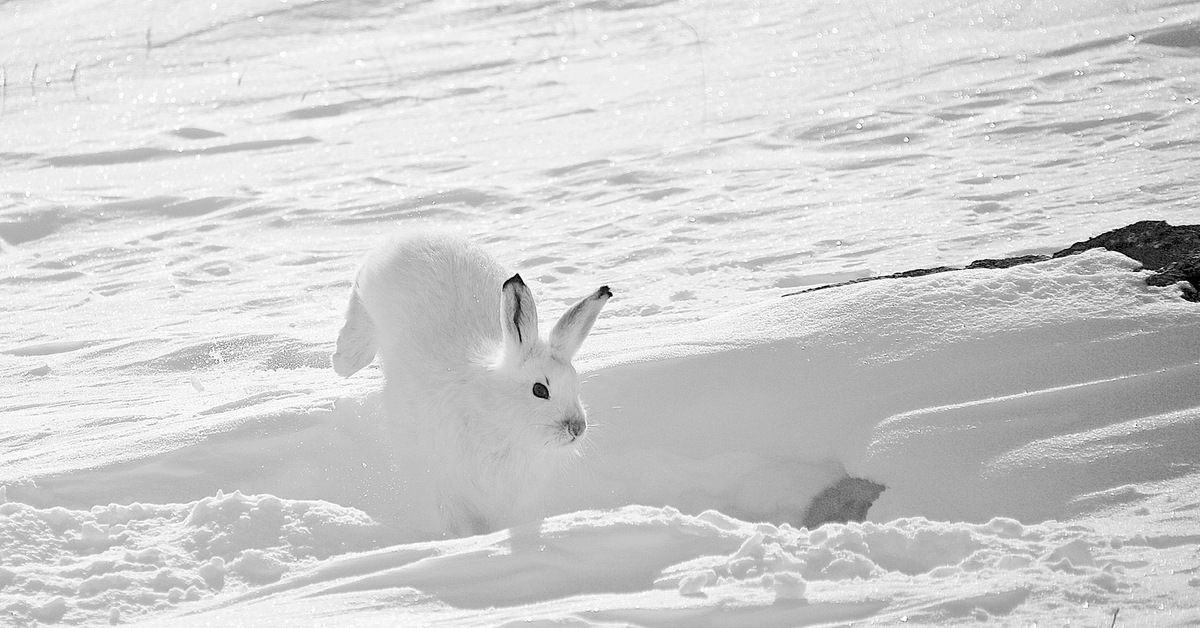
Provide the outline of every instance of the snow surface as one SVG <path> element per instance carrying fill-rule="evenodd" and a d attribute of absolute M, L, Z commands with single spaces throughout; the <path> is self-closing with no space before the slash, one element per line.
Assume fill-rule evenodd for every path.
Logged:
<path fill-rule="evenodd" d="M 1191 3 L 726 2 L 238 2 L 11 0 L 0 6 L 0 525 L 0 618 L 11 625 L 140 623 L 145 625 L 768 626 L 847 624 L 1178 625 L 1200 621 L 1200 312 L 1173 288 L 1147 288 L 1135 262 L 1102 250 L 1028 266 L 871 282 L 784 298 L 798 287 L 986 257 L 1051 251 L 1137 219 L 1196 223 L 1198 5 Z M 327 362 L 354 270 L 370 245 L 411 220 L 473 236 L 532 284 L 545 321 L 600 282 L 615 292 L 578 358 L 591 425 L 583 456 L 560 477 L 542 521 L 481 537 L 429 540 L 408 529 L 389 464 L 407 448 L 380 442 L 379 369 L 338 379 Z M 811 498 L 847 473 L 887 486 L 864 523 L 798 528 Z"/>

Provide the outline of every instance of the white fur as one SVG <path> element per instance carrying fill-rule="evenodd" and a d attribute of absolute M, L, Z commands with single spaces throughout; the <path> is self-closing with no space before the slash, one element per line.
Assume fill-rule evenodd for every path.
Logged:
<path fill-rule="evenodd" d="M 584 438 L 585 413 L 578 397 L 578 378 L 570 361 L 611 293 L 604 286 L 564 312 L 547 341 L 538 336 L 536 306 L 529 290 L 517 275 L 509 279 L 496 261 L 474 244 L 449 234 L 421 232 L 393 239 L 369 254 L 358 275 L 332 360 L 336 373 L 348 377 L 380 354 L 385 377 L 384 404 L 399 438 L 417 440 L 405 449 L 411 459 L 403 466 L 412 477 L 397 480 L 407 490 L 428 480 L 442 532 L 455 535 L 486 532 L 534 519 L 541 487 Z M 535 381 L 547 386 L 550 399 L 538 398 L 533 392 Z"/>

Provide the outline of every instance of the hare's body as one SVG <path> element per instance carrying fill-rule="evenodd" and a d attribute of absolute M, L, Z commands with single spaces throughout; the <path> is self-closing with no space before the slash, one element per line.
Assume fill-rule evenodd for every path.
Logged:
<path fill-rule="evenodd" d="M 471 243 L 446 234 L 422 233 L 395 239 L 369 254 L 358 275 L 332 364 L 339 374 L 350 376 L 380 354 L 385 378 L 384 401 L 389 418 L 408 445 L 409 457 L 402 466 L 411 477 L 400 479 L 407 485 L 427 483 L 442 533 L 477 533 L 505 527 L 536 516 L 540 486 L 576 447 L 586 424 L 570 360 L 611 292 L 603 287 L 567 311 L 546 343 L 538 337 L 536 310 L 531 293 L 517 275 L 505 281 L 505 272 L 489 255 Z M 417 519 L 429 513 L 412 513 Z"/>
<path fill-rule="evenodd" d="M 480 249 L 438 234 L 423 237 L 395 240 L 368 255 L 357 277 L 355 293 L 372 320 L 381 322 L 374 325 L 378 347 L 387 378 L 388 388 L 407 388 L 401 381 L 433 386 L 462 364 L 477 365 L 495 355 L 503 346 L 501 323 L 501 286 L 506 278 L 498 263 Z"/>

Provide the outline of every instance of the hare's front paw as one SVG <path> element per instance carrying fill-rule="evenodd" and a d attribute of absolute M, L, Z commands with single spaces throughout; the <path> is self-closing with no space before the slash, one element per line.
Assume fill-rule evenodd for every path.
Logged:
<path fill-rule="evenodd" d="M 377 343 L 374 323 L 365 309 L 356 290 L 351 297 L 346 316 L 346 321 L 338 336 L 336 350 L 331 359 L 334 370 L 339 376 L 348 377 L 369 364 L 375 356 L 377 349 Z"/>

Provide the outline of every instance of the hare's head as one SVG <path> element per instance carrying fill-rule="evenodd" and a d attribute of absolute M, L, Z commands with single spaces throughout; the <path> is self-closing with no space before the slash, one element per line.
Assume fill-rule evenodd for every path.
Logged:
<path fill-rule="evenodd" d="M 503 283 L 501 313 L 504 342 L 504 353 L 496 373 L 499 378 L 501 405 L 512 413 L 503 419 L 516 423 L 515 428 L 539 448 L 555 448 L 572 446 L 583 437 L 587 426 L 586 415 L 579 398 L 577 375 L 571 360 L 588 334 L 602 307 L 612 295 L 607 286 L 603 286 L 568 309 L 560 318 L 545 341 L 539 336 L 537 313 L 533 295 L 518 274 Z"/>

